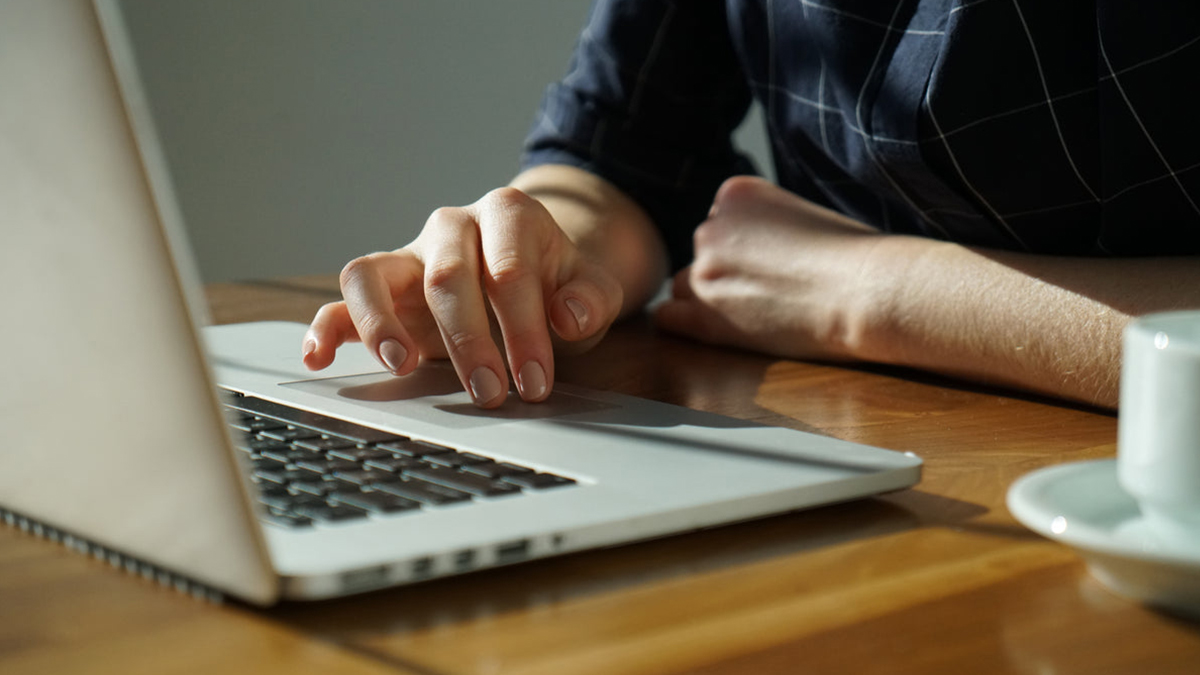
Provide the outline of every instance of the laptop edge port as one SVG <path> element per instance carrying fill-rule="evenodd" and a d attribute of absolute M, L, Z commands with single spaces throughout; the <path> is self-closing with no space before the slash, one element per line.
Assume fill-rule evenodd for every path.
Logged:
<path fill-rule="evenodd" d="M 343 589 L 347 592 L 357 592 L 374 589 L 387 585 L 390 580 L 388 566 L 376 566 L 368 568 L 350 571 L 342 574 L 340 578 Z"/>
<path fill-rule="evenodd" d="M 530 553 L 530 539 L 522 539 L 498 545 L 495 552 L 496 556 L 495 563 L 499 565 L 515 562 L 525 559 Z"/>
<path fill-rule="evenodd" d="M 430 576 L 433 571 L 433 559 L 430 557 L 422 557 L 413 561 L 412 566 L 412 575 L 416 578 L 421 578 Z"/>
<path fill-rule="evenodd" d="M 465 549 L 455 554 L 453 560 L 456 569 L 461 570 L 470 569 L 474 565 L 476 558 L 476 552 L 472 549 Z"/>

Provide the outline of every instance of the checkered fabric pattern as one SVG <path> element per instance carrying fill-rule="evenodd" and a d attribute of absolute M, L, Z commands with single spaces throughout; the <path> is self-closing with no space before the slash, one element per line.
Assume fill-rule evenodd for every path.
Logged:
<path fill-rule="evenodd" d="M 599 0 L 594 6 L 564 79 L 548 88 L 525 148 L 523 166 L 552 162 L 579 166 L 604 176 L 640 201 L 662 229 L 677 267 L 691 259 L 691 231 L 704 217 L 716 188 L 727 176 L 754 171 L 730 140 L 753 98 L 763 104 L 777 177 L 783 187 L 887 231 L 921 235 L 994 248 L 1064 255 L 1119 256 L 1200 254 L 1200 125 L 1194 118 L 1194 83 L 1200 81 L 1200 4 L 1183 0 L 1136 3 L 1126 0 Z"/>

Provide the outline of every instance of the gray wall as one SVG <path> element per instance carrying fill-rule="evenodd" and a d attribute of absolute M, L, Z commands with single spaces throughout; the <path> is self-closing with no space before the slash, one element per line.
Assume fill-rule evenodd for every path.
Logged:
<path fill-rule="evenodd" d="M 510 0 L 506 2 L 425 0 L 124 0 L 127 20 L 203 277 L 209 281 L 335 272 L 348 260 L 365 252 L 393 248 L 410 241 L 436 206 L 469 203 L 514 175 L 519 148 L 545 84 L 561 76 L 589 6 L 588 0 Z M 746 142 L 762 157 L 763 142 L 755 127 Z"/>

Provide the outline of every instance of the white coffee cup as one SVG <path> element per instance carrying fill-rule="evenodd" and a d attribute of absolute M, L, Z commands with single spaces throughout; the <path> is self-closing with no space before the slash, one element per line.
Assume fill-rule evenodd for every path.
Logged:
<path fill-rule="evenodd" d="M 1200 548 L 1200 311 L 1181 311 L 1148 315 L 1133 321 L 1124 332 L 1118 431 L 1118 479 L 1121 486 L 1136 499 L 1147 527 L 1166 544 Z"/>

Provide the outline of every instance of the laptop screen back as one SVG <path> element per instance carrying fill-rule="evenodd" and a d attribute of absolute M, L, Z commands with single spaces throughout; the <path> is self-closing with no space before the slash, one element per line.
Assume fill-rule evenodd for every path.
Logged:
<path fill-rule="evenodd" d="M 161 225 L 160 210 L 149 185 L 142 152 L 157 153 L 148 129 L 136 134 L 118 82 L 136 88 L 134 72 L 119 72 L 112 64 L 131 66 L 115 2 L 18 0 L 0 3 L 0 177 L 0 288 L 5 330 L 0 331 L 0 507 L 122 553 L 259 602 L 269 602 L 277 592 L 227 448 L 227 439 L 180 279 Z"/>

